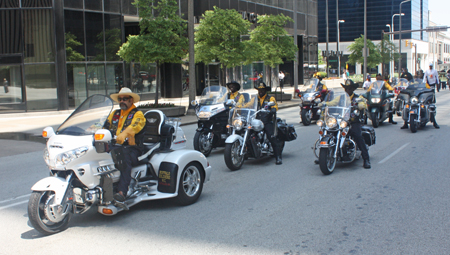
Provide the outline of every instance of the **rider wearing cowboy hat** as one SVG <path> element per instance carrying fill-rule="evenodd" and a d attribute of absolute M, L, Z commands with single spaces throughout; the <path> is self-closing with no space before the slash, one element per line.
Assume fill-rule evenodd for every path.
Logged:
<path fill-rule="evenodd" d="M 112 112 L 109 116 L 104 127 L 112 132 L 112 134 L 116 136 L 116 143 L 122 145 L 124 160 L 124 164 L 117 164 L 122 166 L 121 173 L 118 185 L 118 192 L 114 195 L 114 199 L 120 202 L 126 201 L 125 200 L 131 179 L 131 170 L 133 166 L 138 164 L 138 158 L 142 153 L 144 126 L 146 125 L 146 120 L 142 111 L 138 110 L 134 104 L 140 101 L 140 96 L 134 93 L 129 88 L 123 87 L 118 93 L 110 95 L 111 99 L 119 103 L 120 109 Z M 111 151 L 114 159 L 114 149 Z"/>
<path fill-rule="evenodd" d="M 239 107 L 240 106 L 244 104 L 245 97 L 244 99 L 244 97 L 239 91 L 241 87 L 239 83 L 236 81 L 231 81 L 231 82 L 226 84 L 226 85 L 230 91 L 224 96 L 227 98 L 223 98 L 224 100 L 233 99 Z"/>

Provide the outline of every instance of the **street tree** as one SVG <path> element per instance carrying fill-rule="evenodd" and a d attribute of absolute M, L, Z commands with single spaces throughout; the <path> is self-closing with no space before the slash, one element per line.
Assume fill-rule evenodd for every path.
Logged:
<path fill-rule="evenodd" d="M 140 20 L 139 24 L 140 28 L 140 34 L 135 36 L 129 35 L 127 42 L 122 45 L 117 53 L 121 58 L 128 62 L 136 61 L 142 64 L 152 63 L 156 63 L 157 69 L 157 78 L 156 87 L 155 104 L 158 104 L 159 89 L 161 82 L 161 65 L 165 63 L 182 63 L 182 59 L 185 58 L 188 50 L 188 38 L 184 35 L 187 27 L 186 23 L 178 14 L 178 4 L 176 0 L 136 0 L 133 4 L 138 7 Z"/>
<path fill-rule="evenodd" d="M 380 44 L 377 45 L 378 50 L 380 53 L 383 73 L 385 73 L 385 64 L 389 64 L 390 61 L 394 61 L 398 60 L 399 56 L 399 53 L 397 53 L 397 48 L 393 42 L 389 40 L 389 35 L 384 35 L 382 40 L 381 40 Z"/>
<path fill-rule="evenodd" d="M 66 53 L 66 61 L 84 61 L 85 59 L 85 57 L 80 53 L 75 50 L 75 48 L 80 46 L 83 45 L 82 43 L 78 41 L 76 36 L 73 34 L 69 32 L 68 32 L 66 33 L 65 33 Z"/>
<path fill-rule="evenodd" d="M 346 63 L 354 65 L 357 63 L 362 64 L 364 63 L 363 49 L 364 47 L 364 38 L 362 34 L 361 37 L 356 39 L 355 40 L 352 44 L 348 46 L 348 48 L 351 53 L 347 62 Z M 381 55 L 376 46 L 371 40 L 367 39 L 367 47 L 369 50 L 369 55 L 367 58 L 367 67 L 372 68 L 376 67 L 380 62 L 381 64 Z"/>
<path fill-rule="evenodd" d="M 200 23 L 195 32 L 195 62 L 202 62 L 207 65 L 212 62 L 218 61 L 221 65 L 223 74 L 223 68 L 233 68 L 242 65 L 245 61 L 251 57 L 251 47 L 248 46 L 250 42 L 241 40 L 241 35 L 247 35 L 251 24 L 249 21 L 242 19 L 242 16 L 235 9 L 228 9 L 226 10 L 214 7 L 214 10 L 206 11 L 202 16 Z M 226 75 L 222 75 L 223 79 Z M 225 79 L 221 81 L 224 83 Z"/>
<path fill-rule="evenodd" d="M 253 52 L 256 51 L 248 61 L 264 61 L 264 64 L 272 70 L 278 65 L 284 63 L 283 58 L 287 60 L 295 60 L 295 55 L 298 49 L 294 42 L 294 38 L 290 37 L 284 27 L 287 22 L 293 22 L 293 20 L 289 17 L 280 14 L 278 15 L 264 15 L 258 16 L 257 25 L 250 33 L 250 44 L 252 47 Z M 271 82 L 278 82 L 278 75 L 272 71 L 268 71 L 271 75 Z"/>

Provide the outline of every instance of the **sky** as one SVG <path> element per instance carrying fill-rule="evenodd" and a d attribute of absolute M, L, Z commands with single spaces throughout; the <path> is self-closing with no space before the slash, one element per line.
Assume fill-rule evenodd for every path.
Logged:
<path fill-rule="evenodd" d="M 450 1 L 448 0 L 429 0 L 428 3 L 430 12 L 431 10 L 430 20 L 438 25 L 445 26 L 450 26 Z M 447 34 L 450 34 L 450 28 L 447 32 Z"/>

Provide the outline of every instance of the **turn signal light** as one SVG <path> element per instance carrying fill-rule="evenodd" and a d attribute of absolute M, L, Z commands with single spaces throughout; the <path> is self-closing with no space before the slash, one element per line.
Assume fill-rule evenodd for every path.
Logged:
<path fill-rule="evenodd" d="M 321 141 L 320 144 L 323 145 L 327 145 L 327 142 L 323 141 Z"/>
<path fill-rule="evenodd" d="M 424 108 L 424 105 L 421 105 L 421 108 Z"/>
<path fill-rule="evenodd" d="M 323 131 L 321 129 L 319 132 L 320 135 L 323 135 Z"/>
<path fill-rule="evenodd" d="M 347 134 L 348 133 L 342 132 L 342 136 L 346 136 Z"/>
<path fill-rule="evenodd" d="M 98 141 L 98 140 L 102 140 L 105 136 L 105 134 L 95 134 L 94 139 Z"/>
<path fill-rule="evenodd" d="M 111 214 L 113 214 L 113 211 L 112 210 L 107 208 L 103 208 L 102 212 L 105 214 L 113 215 Z"/>
<path fill-rule="evenodd" d="M 42 137 L 46 138 L 48 134 L 47 131 L 43 131 L 42 133 Z"/>
<path fill-rule="evenodd" d="M 410 114 L 413 114 L 414 112 L 415 111 L 410 111 Z"/>
<path fill-rule="evenodd" d="M 226 124 L 226 128 L 230 128 L 230 127 L 229 123 L 227 126 Z"/>

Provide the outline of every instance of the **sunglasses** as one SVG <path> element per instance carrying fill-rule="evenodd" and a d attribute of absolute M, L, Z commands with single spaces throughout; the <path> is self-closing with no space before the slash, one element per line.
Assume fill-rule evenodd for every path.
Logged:
<path fill-rule="evenodd" d="M 129 97 L 121 97 L 123 98 L 119 97 L 118 99 L 119 103 L 121 101 L 127 101 L 131 98 Z"/>

